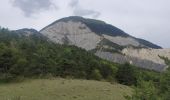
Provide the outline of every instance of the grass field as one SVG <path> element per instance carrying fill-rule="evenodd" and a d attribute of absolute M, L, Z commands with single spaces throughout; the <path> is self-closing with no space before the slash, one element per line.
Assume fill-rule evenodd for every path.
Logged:
<path fill-rule="evenodd" d="M 131 93 L 131 88 L 130 88 L 126 86 L 115 83 L 116 84 L 111 84 L 108 82 L 104 82 L 85 80 L 76 80 L 62 79 L 58 78 L 56 79 L 33 79 L 24 81 L 19 83 L 1 84 L 0 85 L 0 100 L 125 100 L 124 97 L 124 95 L 130 95 Z"/>

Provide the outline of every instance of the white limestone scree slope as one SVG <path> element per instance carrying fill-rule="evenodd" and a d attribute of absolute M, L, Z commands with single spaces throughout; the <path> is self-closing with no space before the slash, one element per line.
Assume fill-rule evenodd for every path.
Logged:
<path fill-rule="evenodd" d="M 93 32 L 84 24 L 80 22 L 76 22 L 70 21 L 68 22 L 59 22 L 41 31 L 42 34 L 46 36 L 53 41 L 57 43 L 64 44 L 66 42 L 71 45 L 75 45 L 79 47 L 83 48 L 87 50 L 95 49 L 98 43 L 101 41 L 100 36 L 99 36 Z"/>
<path fill-rule="evenodd" d="M 135 46 L 139 46 L 140 44 L 139 42 L 134 39 L 130 37 L 126 37 L 116 36 L 115 37 L 103 34 L 104 35 L 99 35 L 91 31 L 89 27 L 87 27 L 84 23 L 80 22 L 77 22 L 70 21 L 66 22 L 60 22 L 56 23 L 51 26 L 48 27 L 41 31 L 42 34 L 46 36 L 53 41 L 57 43 L 64 44 L 66 42 L 71 45 L 75 45 L 79 47 L 83 48 L 87 50 L 90 50 L 95 49 L 99 42 L 101 42 L 102 39 L 103 41 L 103 36 L 106 39 L 110 40 L 112 42 L 122 46 L 126 46 L 130 45 Z"/>

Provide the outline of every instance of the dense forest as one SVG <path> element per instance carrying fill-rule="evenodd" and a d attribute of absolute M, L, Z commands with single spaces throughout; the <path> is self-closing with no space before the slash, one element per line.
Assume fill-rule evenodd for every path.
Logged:
<path fill-rule="evenodd" d="M 8 29 L 0 28 L 0 82 L 8 82 L 22 76 L 27 78 L 36 77 L 44 77 L 49 76 L 53 77 L 74 78 L 89 79 L 100 80 L 104 80 L 113 82 L 116 82 L 133 87 L 134 88 L 134 92 L 132 96 L 124 96 L 130 100 L 169 100 L 170 96 L 170 70 L 165 71 L 160 73 L 152 71 L 141 69 L 127 63 L 122 65 L 103 60 L 89 52 L 88 52 L 83 49 L 74 46 L 62 45 L 51 42 L 45 37 L 40 34 L 26 34 L 21 32 L 13 31 L 9 31 Z M 168 65 L 170 65 L 169 59 L 162 57 Z"/>

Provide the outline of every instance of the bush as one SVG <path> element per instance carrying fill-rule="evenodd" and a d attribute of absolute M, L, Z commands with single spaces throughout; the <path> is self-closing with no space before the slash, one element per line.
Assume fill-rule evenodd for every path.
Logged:
<path fill-rule="evenodd" d="M 138 82 L 137 88 L 136 86 L 134 89 L 134 93 L 131 97 L 127 96 L 127 98 L 126 96 L 127 100 L 163 100 L 161 99 L 160 98 L 159 96 L 158 98 L 157 91 L 157 90 L 154 85 L 152 81 L 148 81 L 148 82 L 141 80 L 139 81 Z M 166 99 L 162 99 L 164 100 Z"/>
<path fill-rule="evenodd" d="M 118 68 L 118 70 L 116 74 L 116 78 L 119 83 L 126 85 L 136 85 L 137 81 L 136 67 L 135 69 L 135 67 L 127 63 L 122 65 Z"/>
<path fill-rule="evenodd" d="M 102 78 L 102 76 L 99 70 L 97 69 L 96 69 L 92 72 L 91 77 L 91 78 L 97 80 L 101 80 Z"/>
<path fill-rule="evenodd" d="M 13 81 L 15 77 L 13 77 L 15 76 L 9 73 L 3 73 L 5 74 L 0 74 L 0 84 L 2 81 L 2 83 L 6 82 L 4 83 L 8 82 Z"/>

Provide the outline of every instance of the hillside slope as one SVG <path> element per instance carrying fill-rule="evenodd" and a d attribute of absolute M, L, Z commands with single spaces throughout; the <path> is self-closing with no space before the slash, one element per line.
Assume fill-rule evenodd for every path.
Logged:
<path fill-rule="evenodd" d="M 122 85 L 115 83 L 116 84 L 111 84 L 108 82 L 104 82 L 85 80 L 80 80 L 62 79 L 36 79 L 32 80 L 27 80 L 23 82 L 19 83 L 7 84 L 0 84 L 0 91 L 1 95 L 0 96 L 0 100 L 125 100 L 124 96 L 127 95 L 131 95 L 132 91 L 132 89 L 127 86 Z"/>

